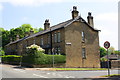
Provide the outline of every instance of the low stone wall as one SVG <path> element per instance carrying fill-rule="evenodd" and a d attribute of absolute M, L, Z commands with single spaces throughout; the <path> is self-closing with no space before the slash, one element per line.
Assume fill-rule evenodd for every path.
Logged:
<path fill-rule="evenodd" d="M 111 68 L 120 68 L 120 60 L 112 60 L 111 63 Z"/>
<path fill-rule="evenodd" d="M 52 68 L 53 66 L 53 64 L 44 64 L 36 65 L 32 64 L 22 63 L 22 66 L 30 67 L 35 68 Z M 54 67 L 59 68 L 64 68 L 65 67 L 65 63 L 60 63 L 58 64 L 54 64 Z"/>

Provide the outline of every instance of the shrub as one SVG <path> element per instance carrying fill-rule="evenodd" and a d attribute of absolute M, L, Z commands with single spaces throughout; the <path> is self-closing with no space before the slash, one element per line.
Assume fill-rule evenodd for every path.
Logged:
<path fill-rule="evenodd" d="M 10 63 L 15 64 L 19 64 L 21 60 L 21 56 L 13 55 L 3 55 L 5 56 L 0 56 L 2 57 L 2 61 L 3 63 L 7 63 L 12 64 Z"/>
<path fill-rule="evenodd" d="M 63 55 L 46 55 L 48 54 L 38 53 L 40 54 L 29 55 L 23 56 L 23 61 L 22 59 L 23 63 L 34 64 L 38 65 L 41 64 L 52 64 L 53 62 L 53 56 L 54 56 L 54 62 L 55 64 L 60 63 L 65 63 L 66 61 L 66 57 Z"/>
<path fill-rule="evenodd" d="M 0 56 L 6 55 L 5 54 L 5 53 L 3 49 L 2 48 L 1 46 L 0 48 Z"/>
<path fill-rule="evenodd" d="M 40 64 L 52 64 L 53 62 L 53 56 L 54 58 L 54 62 L 55 64 L 60 63 L 65 63 L 66 59 L 65 61 L 66 57 L 63 55 L 50 55 L 44 54 L 44 52 L 45 50 L 41 48 L 41 47 L 34 44 L 30 46 L 29 46 L 25 49 L 27 49 L 27 55 L 24 55 L 22 59 L 23 64 L 24 63 L 31 64 L 39 65 Z"/>
<path fill-rule="evenodd" d="M 39 50 L 39 52 L 43 52 L 43 54 L 45 50 L 40 47 L 40 46 L 34 44 L 25 48 L 28 50 L 26 50 L 28 54 L 34 54 L 38 52 Z"/>
<path fill-rule="evenodd" d="M 100 58 L 101 63 L 102 62 L 107 61 L 107 59 L 105 58 Z"/>

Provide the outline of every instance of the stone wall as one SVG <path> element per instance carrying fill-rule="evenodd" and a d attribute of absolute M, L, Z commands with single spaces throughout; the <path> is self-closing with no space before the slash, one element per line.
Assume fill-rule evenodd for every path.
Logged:
<path fill-rule="evenodd" d="M 93 30 L 94 29 L 92 29 L 86 24 L 79 21 L 77 21 L 73 23 L 72 24 L 65 28 L 65 48 L 66 52 L 65 50 L 66 56 L 66 66 L 69 67 L 100 67 L 100 61 L 99 46 L 99 39 L 98 32 Z M 86 58 L 82 58 L 82 48 L 85 48 L 86 50 Z M 85 42 L 82 42 L 82 30 L 85 34 Z"/>

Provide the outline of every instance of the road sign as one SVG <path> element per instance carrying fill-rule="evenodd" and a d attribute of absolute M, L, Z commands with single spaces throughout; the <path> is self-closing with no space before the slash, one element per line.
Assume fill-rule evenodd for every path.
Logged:
<path fill-rule="evenodd" d="M 104 46 L 107 50 L 107 59 L 108 71 L 108 76 L 110 76 L 110 74 L 109 63 L 108 50 L 109 46 L 110 48 L 110 44 L 107 40 L 104 44 Z"/>
<path fill-rule="evenodd" d="M 110 43 L 107 41 L 104 43 L 104 47 L 107 49 L 110 47 Z"/>

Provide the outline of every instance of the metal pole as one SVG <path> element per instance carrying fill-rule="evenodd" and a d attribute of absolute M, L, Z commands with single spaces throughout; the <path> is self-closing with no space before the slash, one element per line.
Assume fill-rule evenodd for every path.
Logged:
<path fill-rule="evenodd" d="M 54 51 L 53 53 L 53 69 L 54 67 Z"/>
<path fill-rule="evenodd" d="M 54 47 L 52 51 L 53 55 L 53 69 L 54 67 Z"/>
<path fill-rule="evenodd" d="M 107 60 L 108 72 L 108 76 L 110 76 L 110 70 L 109 61 L 108 52 L 108 48 L 107 51 Z"/>

